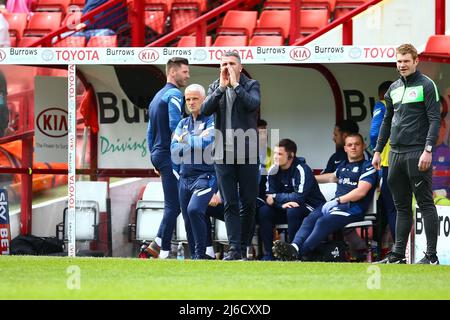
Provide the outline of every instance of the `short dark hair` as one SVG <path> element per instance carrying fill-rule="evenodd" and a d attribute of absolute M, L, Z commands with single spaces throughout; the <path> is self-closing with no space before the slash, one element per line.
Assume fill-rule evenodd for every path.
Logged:
<path fill-rule="evenodd" d="M 267 127 L 267 122 L 263 119 L 258 119 L 257 123 L 257 127 Z"/>
<path fill-rule="evenodd" d="M 346 141 L 348 139 L 346 138 L 353 137 L 359 137 L 362 143 L 364 143 L 364 139 L 362 135 L 359 133 L 352 133 L 348 134 L 345 138 Z M 345 145 L 345 140 L 344 143 Z"/>
<path fill-rule="evenodd" d="M 337 122 L 335 126 L 343 133 L 351 134 L 354 133 L 358 133 L 359 131 L 359 127 L 357 123 L 353 120 L 347 119 L 346 120 L 342 120 L 338 122 Z"/>
<path fill-rule="evenodd" d="M 286 138 L 279 141 L 279 143 L 275 146 L 279 147 L 283 147 L 288 153 L 293 153 L 295 158 L 297 150 L 297 146 L 296 144 L 293 140 L 289 139 Z"/>
<path fill-rule="evenodd" d="M 188 59 L 180 57 L 172 57 L 167 61 L 166 68 L 166 72 L 167 74 L 169 70 L 174 67 L 178 68 L 182 66 L 180 65 L 189 65 L 189 63 Z"/>
<path fill-rule="evenodd" d="M 378 87 L 378 94 L 380 95 L 384 95 L 388 90 L 390 86 L 393 82 L 391 81 L 385 81 L 381 83 Z"/>
<path fill-rule="evenodd" d="M 238 61 L 240 65 L 241 63 L 241 59 L 239 53 L 235 51 L 228 51 L 224 53 L 222 57 L 235 57 Z"/>

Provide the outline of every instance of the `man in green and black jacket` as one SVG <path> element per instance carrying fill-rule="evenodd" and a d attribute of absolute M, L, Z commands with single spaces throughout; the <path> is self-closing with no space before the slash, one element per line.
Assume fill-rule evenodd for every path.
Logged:
<path fill-rule="evenodd" d="M 429 78 L 416 69 L 419 61 L 417 51 L 411 44 L 403 44 L 396 50 L 397 68 L 400 74 L 400 78 L 392 84 L 385 95 L 386 105 L 386 111 L 380 131 L 372 163 L 379 170 L 381 160 L 380 153 L 390 137 L 391 150 L 389 156 L 389 167 L 388 184 L 391 190 L 397 211 L 396 236 L 395 243 L 392 251 L 381 263 L 406 263 L 405 254 L 406 246 L 413 221 L 412 208 L 412 193 L 415 195 L 420 211 L 423 215 L 427 240 L 427 250 L 423 259 L 418 262 L 424 264 L 439 264 L 436 252 L 438 229 L 438 217 L 432 194 L 432 151 L 438 137 L 440 122 L 440 111 L 439 94 L 435 83 Z"/>

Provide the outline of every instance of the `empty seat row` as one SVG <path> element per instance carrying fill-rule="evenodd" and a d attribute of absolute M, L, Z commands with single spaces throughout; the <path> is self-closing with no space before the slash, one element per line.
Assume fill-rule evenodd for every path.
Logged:
<path fill-rule="evenodd" d="M 71 12 L 62 19 L 64 13 L 60 12 L 35 12 L 31 15 L 24 13 L 3 13 L 4 16 L 9 25 L 9 31 L 11 42 L 11 46 L 25 46 L 35 42 L 38 39 L 61 28 L 61 26 L 73 26 L 77 25 L 80 21 L 82 14 L 81 10 L 75 12 Z M 115 37 L 116 41 L 117 44 L 117 37 Z"/>
<path fill-rule="evenodd" d="M 206 36 L 206 46 L 227 46 L 231 47 L 236 46 L 248 46 L 246 45 L 255 46 L 280 46 L 284 44 L 284 41 L 282 37 L 277 35 L 273 36 L 265 36 L 255 35 L 249 40 L 248 36 L 244 35 L 237 36 L 223 35 L 217 37 L 213 44 L 211 36 Z M 179 47 L 196 47 L 196 40 L 195 36 L 182 36 L 177 45 Z"/>
<path fill-rule="evenodd" d="M 53 45 L 56 47 L 117 47 L 118 42 L 117 35 L 113 35 L 109 36 L 94 36 L 90 37 L 89 41 L 87 43 L 85 37 L 79 36 L 70 36 L 61 40 Z"/>
<path fill-rule="evenodd" d="M 36 12 L 29 17 L 26 13 L 4 13 L 4 16 L 9 25 L 9 31 L 12 42 L 12 46 L 14 46 L 18 43 L 25 37 L 41 37 L 49 33 L 56 31 L 60 27 L 62 18 L 62 12 Z"/>
<path fill-rule="evenodd" d="M 53 45 L 55 47 L 117 47 L 118 42 L 116 34 L 111 36 L 92 36 L 87 43 L 86 38 L 82 36 L 70 36 L 61 40 Z M 28 47 L 37 41 L 41 39 L 41 37 L 24 37 L 15 43 L 17 47 Z M 13 44 L 13 40 L 11 40 L 11 45 Z"/>
<path fill-rule="evenodd" d="M 369 1 L 370 0 L 302 0 L 301 7 L 303 9 L 310 8 L 314 8 L 325 9 L 337 19 L 341 17 L 351 11 Z M 263 9 L 266 10 L 289 10 L 291 7 L 291 0 L 268 0 L 264 2 Z"/>
<path fill-rule="evenodd" d="M 244 35 L 250 38 L 252 35 L 275 35 L 283 37 L 283 42 L 289 35 L 291 16 L 291 11 L 287 10 L 267 10 L 263 11 L 257 20 L 257 11 L 247 11 L 231 10 L 226 13 L 221 26 L 217 30 L 217 35 Z M 322 9 L 301 9 L 298 15 L 300 26 L 300 33 L 297 38 L 305 36 L 322 28 L 328 24 L 328 15 L 326 10 Z"/>
<path fill-rule="evenodd" d="M 162 10 L 168 13 L 174 10 L 182 10 L 184 9 L 189 10 L 191 9 L 199 11 L 201 13 L 205 12 L 207 8 L 207 0 L 144 0 L 144 6 L 145 10 Z"/>

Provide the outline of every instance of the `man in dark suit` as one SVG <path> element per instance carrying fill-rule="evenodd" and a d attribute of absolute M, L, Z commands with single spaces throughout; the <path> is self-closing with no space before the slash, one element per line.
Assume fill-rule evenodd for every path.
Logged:
<path fill-rule="evenodd" d="M 224 214 L 230 248 L 228 254 L 223 260 L 242 260 L 242 254 L 251 241 L 255 214 L 256 199 L 258 192 L 258 148 L 257 121 L 260 104 L 260 86 L 258 81 L 250 79 L 242 73 L 242 66 L 239 54 L 235 52 L 225 52 L 221 59 L 219 78 L 209 86 L 207 97 L 203 103 L 201 113 L 207 115 L 215 114 L 215 122 L 216 134 L 214 154 L 215 167 L 219 189 L 223 199 L 225 210 Z"/>

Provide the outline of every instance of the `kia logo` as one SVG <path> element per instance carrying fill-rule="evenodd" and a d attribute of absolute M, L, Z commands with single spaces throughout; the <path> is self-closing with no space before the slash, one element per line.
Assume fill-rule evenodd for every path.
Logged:
<path fill-rule="evenodd" d="M 147 63 L 156 61 L 159 57 L 159 55 L 157 51 L 152 49 L 145 49 L 141 51 L 140 51 L 138 56 L 140 60 Z"/>
<path fill-rule="evenodd" d="M 36 122 L 37 127 L 41 133 L 49 137 L 55 138 L 59 138 L 68 135 L 68 112 L 60 108 L 49 108 L 42 111 L 38 116 Z"/>
<path fill-rule="evenodd" d="M 300 61 L 307 60 L 311 55 L 311 53 L 309 49 L 305 47 L 295 47 L 290 51 L 290 55 L 291 59 L 298 61 Z"/>

